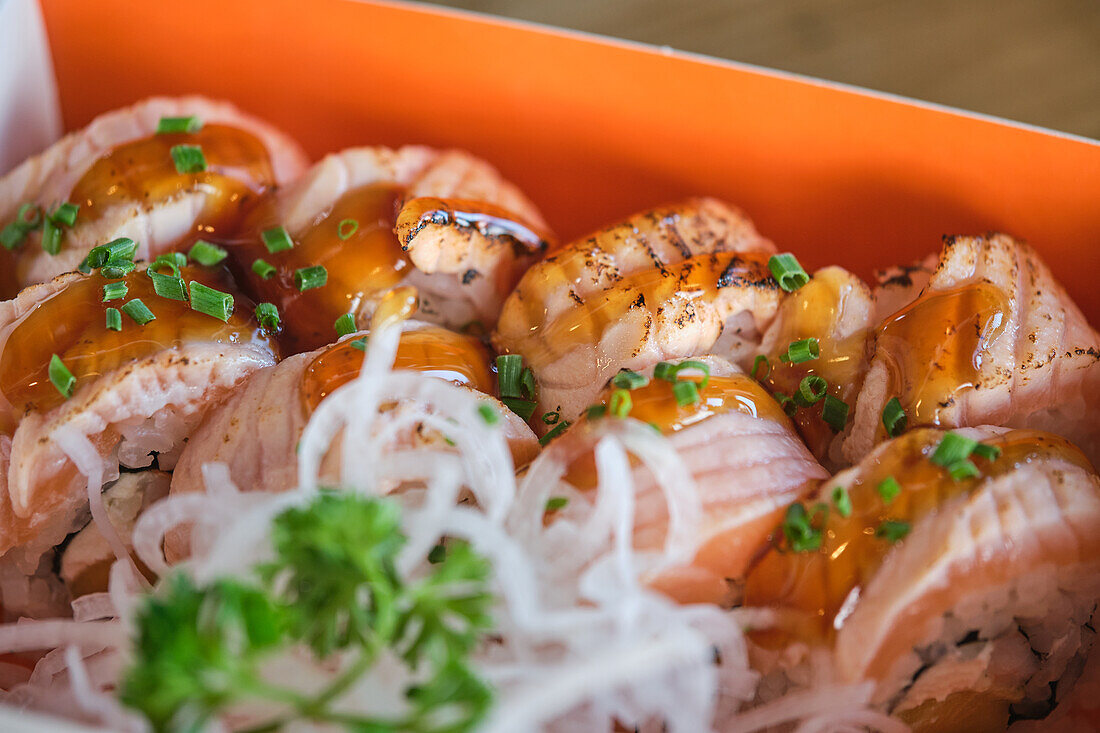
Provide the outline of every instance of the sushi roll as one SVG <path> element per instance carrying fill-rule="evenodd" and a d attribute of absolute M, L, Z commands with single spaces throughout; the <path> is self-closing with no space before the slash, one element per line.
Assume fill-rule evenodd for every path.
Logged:
<path fill-rule="evenodd" d="M 884 412 L 895 398 L 907 425 L 952 428 L 987 424 L 1048 430 L 1072 440 L 1095 462 L 1100 459 L 1100 423 L 1095 417 L 1100 385 L 1100 335 L 1089 324 L 1033 248 L 1006 235 L 992 234 L 986 236 L 946 238 L 937 266 L 919 296 L 878 324 L 871 338 L 871 362 L 854 406 L 853 424 L 842 451 L 849 462 L 856 462 L 888 434 Z"/>
<path fill-rule="evenodd" d="M 658 549 L 668 540 L 671 516 L 692 513 L 685 507 L 695 503 L 700 513 L 691 538 L 691 563 L 647 575 L 647 583 L 681 602 L 729 603 L 751 559 L 755 557 L 786 506 L 812 491 L 828 475 L 800 441 L 789 418 L 760 385 L 723 358 L 711 355 L 692 360 L 663 363 L 645 373 L 621 371 L 577 424 L 568 427 L 540 459 L 564 463 L 564 483 L 578 502 L 562 505 L 563 516 L 576 518 L 599 499 L 593 449 L 604 433 L 624 430 L 626 418 L 647 437 L 659 431 L 689 471 L 692 482 L 686 502 L 671 502 L 662 483 L 670 477 L 657 475 L 640 459 L 632 472 L 635 494 L 634 538 L 638 550 Z"/>
<path fill-rule="evenodd" d="M 145 498 L 129 496 L 139 487 L 118 479 L 113 498 L 100 493 L 126 469 L 171 469 L 183 446 L 208 409 L 226 396 L 250 374 L 277 361 L 278 351 L 260 327 L 248 299 L 236 291 L 225 269 L 171 263 L 122 273 L 105 268 L 88 275 L 73 273 L 24 290 L 13 300 L 0 304 L 0 556 L 0 564 L 19 568 L 24 575 L 35 576 L 54 548 L 88 523 L 90 515 L 116 554 L 125 553 L 124 526 Z M 105 505 L 120 503 L 120 525 L 116 528 Z M 5 592 L 5 612 L 14 611 Z M 69 563 L 88 564 L 70 555 Z"/>
<path fill-rule="evenodd" d="M 229 235 L 240 223 L 245 213 L 263 194 L 300 176 L 308 161 L 297 144 L 275 128 L 236 109 L 233 105 L 196 96 L 178 98 L 156 97 L 102 115 L 0 178 L 0 227 L 4 248 L 0 253 L 0 297 L 12 298 L 21 287 L 45 282 L 58 275 L 76 270 L 91 247 L 123 236 L 139 243 L 136 258 L 149 261 L 162 252 L 189 248 L 196 239 Z"/>
<path fill-rule="evenodd" d="M 753 372 L 791 416 L 800 434 L 817 458 L 833 469 L 845 465 L 841 448 L 850 427 L 847 407 L 854 403 L 868 367 L 867 342 L 873 331 L 875 302 L 870 290 L 859 278 L 842 268 L 833 266 L 818 270 L 809 281 L 784 299 L 773 322 L 763 336 Z M 808 390 L 815 401 L 810 402 L 803 393 Z"/>
<path fill-rule="evenodd" d="M 282 492 L 298 487 L 297 445 L 314 410 L 341 386 L 354 379 L 363 366 L 365 333 L 358 333 L 323 349 L 289 357 L 274 367 L 259 370 L 221 406 L 213 409 L 185 447 L 172 477 L 171 494 L 205 491 L 203 466 L 213 461 L 225 464 L 230 479 L 244 491 Z M 429 324 L 406 321 L 397 349 L 394 368 L 420 372 L 448 381 L 488 397 L 496 392 L 489 354 L 479 340 Z M 516 466 L 530 461 L 538 452 L 538 442 L 525 422 L 498 402 L 495 409 Z M 449 437 L 419 428 L 396 437 L 392 447 L 444 446 Z M 322 479 L 333 485 L 340 484 L 338 448 L 327 453 L 322 466 Z M 170 560 L 186 554 L 187 532 L 170 532 L 165 545 Z M 430 405 L 398 404 L 391 409 L 417 410 L 430 409 Z"/>
<path fill-rule="evenodd" d="M 766 266 L 774 245 L 759 235 L 743 213 L 715 199 L 694 199 L 644 212 L 570 244 L 529 269 L 505 304 L 492 341 L 500 352 L 523 355 L 539 385 L 537 414 L 554 411 L 567 420 L 576 419 L 620 368 L 642 370 L 664 360 L 717 352 L 733 359 L 750 354 L 778 307 L 781 291 Z"/>
<path fill-rule="evenodd" d="M 273 302 L 283 318 L 282 341 L 288 353 L 308 352 L 335 341 L 334 321 L 348 314 L 357 329 L 368 329 L 376 309 L 388 293 L 397 287 L 416 288 L 419 319 L 454 329 L 478 327 L 485 333 L 495 324 L 501 304 L 525 268 L 548 248 L 552 239 L 538 210 L 521 192 L 486 162 L 460 151 L 439 151 L 422 147 L 355 148 L 325 157 L 293 185 L 271 196 L 251 213 L 241 236 L 227 243 L 237 281 L 258 301 Z"/>
<path fill-rule="evenodd" d="M 1100 598 L 1100 478 L 1084 453 L 1061 437 L 1039 431 L 984 427 L 949 432 L 923 427 L 881 444 L 856 466 L 823 483 L 816 496 L 789 507 L 771 549 L 747 575 L 743 601 L 746 606 L 773 610 L 778 621 L 754 634 L 765 679 L 760 694 L 774 697 L 793 687 L 813 684 L 811 650 L 828 649 L 832 673 L 843 682 L 873 681 L 872 703 L 921 731 L 1001 731 L 1014 721 L 1043 718 L 1071 691 L 1095 639 L 1094 618 Z"/>

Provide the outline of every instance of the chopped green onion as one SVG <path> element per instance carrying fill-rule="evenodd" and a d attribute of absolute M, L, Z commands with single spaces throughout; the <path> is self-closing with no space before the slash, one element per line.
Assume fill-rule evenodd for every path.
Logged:
<path fill-rule="evenodd" d="M 367 337 L 365 336 L 354 340 L 350 342 L 352 347 L 365 352 L 367 343 Z"/>
<path fill-rule="evenodd" d="M 850 496 L 847 490 L 844 486 L 837 486 L 832 489 L 831 496 L 832 501 L 837 510 L 838 514 L 842 517 L 846 518 L 850 516 L 852 512 L 852 504 Z"/>
<path fill-rule="evenodd" d="M 195 133 L 202 129 L 203 123 L 199 117 L 193 115 L 184 117 L 163 117 L 159 120 L 156 132 L 158 134 L 181 133 Z"/>
<path fill-rule="evenodd" d="M 523 396 L 528 399 L 535 399 L 537 396 L 537 385 L 532 371 L 529 367 L 525 367 L 522 372 L 520 381 L 523 392 Z"/>
<path fill-rule="evenodd" d="M 781 392 L 775 392 L 773 396 L 779 404 L 788 417 L 793 417 L 797 411 L 797 406 L 792 398 Z"/>
<path fill-rule="evenodd" d="M 843 430 L 847 422 L 849 412 L 849 408 L 848 404 L 832 395 L 827 394 L 824 399 L 822 415 L 824 422 L 832 428 L 834 432 L 839 432 Z"/>
<path fill-rule="evenodd" d="M 808 512 L 802 504 L 797 502 L 790 505 L 781 524 L 781 528 L 792 549 L 796 552 L 806 552 L 820 549 L 823 537 L 823 532 L 813 526 L 813 521 L 823 505 L 818 505 L 812 513 Z"/>
<path fill-rule="evenodd" d="M 147 270 L 150 275 L 165 267 L 169 268 L 175 277 L 180 277 L 182 273 L 182 268 L 187 265 L 187 256 L 179 252 L 159 254 Z"/>
<path fill-rule="evenodd" d="M 38 206 L 32 203 L 24 203 L 19 208 L 15 220 L 8 224 L 0 233 L 0 243 L 6 250 L 13 250 L 22 244 L 29 232 L 39 227 L 42 223 L 42 211 Z M 32 218 L 28 219 L 28 213 L 32 214 Z"/>
<path fill-rule="evenodd" d="M 334 326 L 338 338 L 356 332 L 357 328 L 354 315 L 351 313 L 345 313 L 336 319 Z"/>
<path fill-rule="evenodd" d="M 80 206 L 68 202 L 64 202 L 58 206 L 50 215 L 50 220 L 55 224 L 71 227 L 75 224 Z"/>
<path fill-rule="evenodd" d="M 496 357 L 496 362 L 500 394 L 504 397 L 515 398 L 522 398 L 522 394 L 520 381 L 523 357 L 518 354 L 507 354 Z"/>
<path fill-rule="evenodd" d="M 543 414 L 541 418 L 544 423 L 551 425 L 556 424 L 560 419 L 560 413 L 556 411 L 551 411 Z"/>
<path fill-rule="evenodd" d="M 356 219 L 346 218 L 339 222 L 337 229 L 337 235 L 340 240 L 346 240 L 352 236 L 358 229 L 359 225 Z"/>
<path fill-rule="evenodd" d="M 611 415 L 620 418 L 625 418 L 630 412 L 633 406 L 631 396 L 629 390 L 625 389 L 615 389 L 610 396 L 608 404 L 608 410 Z"/>
<path fill-rule="evenodd" d="M 569 427 L 570 423 L 567 421 L 562 421 L 545 435 L 540 438 L 539 441 L 540 446 L 546 446 L 551 441 L 557 437 Z"/>
<path fill-rule="evenodd" d="M 487 425 L 494 425 L 499 422 L 500 418 L 496 410 L 490 405 L 486 403 L 481 403 L 478 407 L 478 412 Z"/>
<path fill-rule="evenodd" d="M 430 564 L 438 564 L 443 562 L 446 558 L 446 548 L 444 544 L 440 543 L 432 547 L 429 552 L 427 558 Z"/>
<path fill-rule="evenodd" d="M 905 431 L 907 424 L 907 416 L 901 405 L 900 401 L 897 397 L 893 397 L 886 403 L 881 416 L 882 422 L 887 433 L 891 437 L 895 437 Z"/>
<path fill-rule="evenodd" d="M 234 299 L 232 295 L 212 288 L 192 280 L 189 284 L 190 292 L 190 305 L 192 309 L 226 322 L 232 313 L 234 306 Z"/>
<path fill-rule="evenodd" d="M 875 538 L 886 539 L 892 543 L 895 543 L 905 537 L 909 532 L 911 528 L 908 522 L 893 520 L 884 520 L 875 531 Z"/>
<path fill-rule="evenodd" d="M 513 412 L 525 420 L 529 420 L 532 416 L 536 407 L 536 402 L 522 399 L 502 396 L 500 401 Z"/>
<path fill-rule="evenodd" d="M 696 383 L 692 381 L 679 381 L 674 383 L 672 387 L 674 395 L 679 406 L 686 406 L 698 403 L 701 400 Z"/>
<path fill-rule="evenodd" d="M 999 447 L 983 443 L 978 443 L 973 450 L 973 454 L 992 462 L 999 458 L 1002 452 Z"/>
<path fill-rule="evenodd" d="M 13 223 L 28 230 L 32 230 L 38 227 L 42 222 L 42 209 L 33 203 L 28 202 L 21 205 L 17 213 L 15 221 Z M 28 213 L 33 215 L 28 219 Z"/>
<path fill-rule="evenodd" d="M 65 365 L 57 354 L 53 354 L 48 367 L 48 375 L 51 382 L 64 398 L 69 398 L 72 394 L 76 379 L 69 369 Z"/>
<path fill-rule="evenodd" d="M 128 286 L 125 281 L 108 283 L 103 286 L 103 297 L 102 302 L 107 302 L 119 299 L 124 299 L 128 292 Z"/>
<path fill-rule="evenodd" d="M 809 276 L 792 253 L 781 253 L 770 257 L 768 266 L 773 276 L 783 290 L 789 292 L 794 292 L 809 282 Z"/>
<path fill-rule="evenodd" d="M 647 377 L 641 374 L 628 369 L 622 369 L 613 377 L 612 382 L 615 386 L 623 389 L 630 390 L 645 386 L 650 381 Z"/>
<path fill-rule="evenodd" d="M 546 501 L 545 508 L 547 512 L 557 511 L 568 505 L 569 501 L 568 497 L 552 497 Z"/>
<path fill-rule="evenodd" d="M 204 154 L 201 147 L 197 145 L 186 145 L 182 144 L 173 146 L 170 151 L 178 174 L 190 174 L 205 171 L 207 166 Z"/>
<path fill-rule="evenodd" d="M 51 255 L 56 255 L 60 252 L 61 246 L 62 229 L 51 219 L 47 218 L 43 224 L 43 231 L 41 244 L 44 251 Z"/>
<path fill-rule="evenodd" d="M 586 408 L 585 415 L 587 419 L 591 420 L 603 417 L 607 412 L 607 407 L 602 404 L 595 404 Z"/>
<path fill-rule="evenodd" d="M 267 280 L 275 274 L 276 268 L 262 259 L 257 258 L 253 263 L 251 267 L 252 271 L 262 279 Z"/>
<path fill-rule="evenodd" d="M 750 375 L 750 377 L 758 381 L 762 381 L 768 378 L 772 370 L 770 362 L 766 356 L 761 354 L 755 357 Z M 757 371 L 762 363 L 766 369 L 762 375 L 758 376 Z"/>
<path fill-rule="evenodd" d="M 978 478 L 981 474 L 976 465 L 970 459 L 961 459 L 946 468 L 954 481 L 959 481 L 970 478 Z"/>
<path fill-rule="evenodd" d="M 273 304 L 268 302 L 258 303 L 255 309 L 255 315 L 262 331 L 268 335 L 273 335 L 279 332 L 281 321 L 277 307 Z"/>
<path fill-rule="evenodd" d="M 889 476 L 879 483 L 876 488 L 877 492 L 886 504 L 890 503 L 900 494 L 902 487 L 894 476 Z"/>
<path fill-rule="evenodd" d="M 671 363 L 662 361 L 655 365 L 654 370 L 654 378 L 667 381 L 675 381 L 675 367 Z"/>
<path fill-rule="evenodd" d="M 141 326 L 155 320 L 155 316 L 147 307 L 140 298 L 136 298 L 121 306 L 121 312 L 124 313 Z"/>
<path fill-rule="evenodd" d="M 148 274 L 152 281 L 154 292 L 158 295 L 165 298 L 181 301 L 187 301 L 187 294 L 183 278 L 172 275 L 166 275 L 154 272 L 151 269 Z"/>
<path fill-rule="evenodd" d="M 327 269 L 323 266 L 313 266 L 305 268 L 301 268 L 295 271 L 294 277 L 297 288 L 301 292 L 321 287 L 327 283 Z"/>
<path fill-rule="evenodd" d="M 698 385 L 698 389 L 703 389 L 708 385 L 710 373 L 709 366 L 703 362 L 692 360 L 686 360 L 672 367 L 671 376 L 674 379 L 679 379 L 680 372 L 686 370 L 695 369 L 703 372 L 703 377 Z"/>
<path fill-rule="evenodd" d="M 129 238 L 123 237 L 111 241 L 106 244 L 93 247 L 86 258 L 86 262 L 91 269 L 98 269 L 108 265 L 116 264 L 133 260 L 137 249 L 137 244 Z"/>
<path fill-rule="evenodd" d="M 227 250 L 202 239 L 196 241 L 189 251 L 187 256 L 202 266 L 212 266 L 221 263 L 227 256 Z"/>
<path fill-rule="evenodd" d="M 119 310 L 112 307 L 106 308 L 106 328 L 115 331 L 121 331 L 122 325 L 121 314 Z"/>
<path fill-rule="evenodd" d="M 942 467 L 949 468 L 954 464 L 968 458 L 978 445 L 977 441 L 954 432 L 947 432 L 943 437 L 930 458 L 931 462 Z"/>
<path fill-rule="evenodd" d="M 780 356 L 781 361 L 788 362 L 796 364 L 814 360 L 820 357 L 820 346 L 817 338 L 811 337 L 790 343 L 787 352 Z"/>
<path fill-rule="evenodd" d="M 827 391 L 828 385 L 825 379 L 817 375 L 808 375 L 802 379 L 796 392 L 793 397 L 794 401 L 801 407 L 807 407 L 816 403 L 824 397 Z"/>
<path fill-rule="evenodd" d="M 104 277 L 110 279 L 115 279 L 123 277 L 133 271 L 136 266 L 133 261 L 119 260 L 121 261 L 109 263 L 100 269 L 100 274 Z"/>
<path fill-rule="evenodd" d="M 279 226 L 274 228 L 265 230 L 261 233 L 261 237 L 265 246 L 270 253 L 275 253 L 291 249 L 294 245 L 293 241 L 285 227 Z"/>
<path fill-rule="evenodd" d="M 22 244 L 27 234 L 30 230 L 19 226 L 15 221 L 5 226 L 0 233 L 0 244 L 7 250 L 12 251 Z"/>
<path fill-rule="evenodd" d="M 645 423 L 659 435 L 663 435 L 662 427 L 655 422 L 650 421 L 650 422 Z"/>

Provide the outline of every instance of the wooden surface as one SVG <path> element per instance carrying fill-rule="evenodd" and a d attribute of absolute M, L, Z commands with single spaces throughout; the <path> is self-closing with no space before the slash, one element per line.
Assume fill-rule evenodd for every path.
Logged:
<path fill-rule="evenodd" d="M 1100 139 L 1100 0 L 437 0 L 438 4 L 538 22 L 707 54 L 900 94 Z"/>

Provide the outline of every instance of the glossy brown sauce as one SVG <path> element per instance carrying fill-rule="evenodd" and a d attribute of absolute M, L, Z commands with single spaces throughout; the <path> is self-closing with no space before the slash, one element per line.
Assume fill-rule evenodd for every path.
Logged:
<path fill-rule="evenodd" d="M 426 327 L 402 333 L 393 369 L 413 370 L 487 393 L 493 391 L 493 379 L 490 367 L 490 356 L 484 346 L 476 339 L 436 327 Z M 353 345 L 353 339 L 348 339 L 330 347 L 313 359 L 303 374 L 300 385 L 300 395 L 307 413 L 314 411 L 324 398 L 359 375 L 365 353 Z"/>
<path fill-rule="evenodd" d="M 28 410 L 44 412 L 62 403 L 65 399 L 49 379 L 48 368 L 52 355 L 56 353 L 77 379 L 75 389 L 128 363 L 167 349 L 195 342 L 245 343 L 266 341 L 255 321 L 253 304 L 235 289 L 227 272 L 222 268 L 186 267 L 181 272 L 186 282 L 195 281 L 234 295 L 235 307 L 228 323 L 191 309 L 188 303 L 161 297 L 154 292 L 151 280 L 144 270 L 135 270 L 123 279 L 129 285 L 126 299 L 102 302 L 104 283 L 119 281 L 106 279 L 97 274 L 79 277 L 51 297 L 35 306 L 12 331 L 0 357 L 0 390 L 19 416 Z M 123 313 L 121 332 L 106 329 L 106 310 L 139 297 L 157 318 L 142 327 Z"/>
<path fill-rule="evenodd" d="M 394 223 L 403 188 L 388 184 L 376 184 L 352 190 L 337 199 L 330 208 L 318 215 L 305 231 L 291 232 L 294 248 L 273 253 L 268 251 L 261 238 L 261 232 L 281 225 L 273 201 L 268 199 L 250 215 L 241 238 L 230 248 L 239 280 L 257 302 L 272 302 L 278 307 L 283 323 L 282 341 L 287 353 L 298 353 L 318 348 L 336 340 L 335 320 L 346 313 L 357 313 L 366 300 L 377 297 L 400 282 L 412 267 L 394 235 Z M 327 284 L 321 287 L 299 292 L 295 279 L 295 270 L 320 265 L 327 269 Z M 275 274 L 265 281 L 251 270 L 252 264 L 258 257 L 277 268 Z M 354 219 L 358 227 L 345 239 L 340 238 L 340 224 L 346 219 Z"/>
<path fill-rule="evenodd" d="M 276 182 L 267 147 L 254 135 L 238 128 L 219 124 L 206 124 L 198 132 L 159 134 L 117 146 L 94 163 L 74 186 L 68 201 L 80 206 L 78 223 L 94 222 L 110 207 L 136 202 L 147 205 L 165 202 L 184 192 L 201 191 L 205 196 L 204 208 L 195 225 L 195 238 L 230 235 L 247 208 Z M 171 152 L 172 147 L 181 144 L 201 146 L 207 165 L 206 171 L 194 173 L 178 173 Z"/>
<path fill-rule="evenodd" d="M 617 324 L 632 310 L 643 309 L 651 320 L 654 311 L 673 299 L 688 300 L 700 304 L 714 302 L 724 282 L 762 282 L 771 276 L 767 267 L 768 254 L 725 252 L 689 258 L 679 263 L 636 273 L 613 282 L 600 292 L 582 300 L 578 294 L 574 299 L 576 305 L 548 322 L 543 300 L 538 297 L 527 297 L 521 301 L 525 310 L 525 321 L 532 326 L 514 347 L 536 369 L 546 366 L 579 345 L 592 345 L 598 343 L 608 328 Z M 545 268 L 547 280 L 539 285 L 546 293 L 568 288 L 576 295 L 575 288 L 582 278 L 591 277 L 582 267 L 583 256 L 574 254 L 562 260 L 561 267 Z"/>
<path fill-rule="evenodd" d="M 787 419 L 775 400 L 748 375 L 710 376 L 707 385 L 699 390 L 700 400 L 693 404 L 682 406 L 678 404 L 669 381 L 652 378 L 647 385 L 629 391 L 632 406 L 629 416 L 638 420 L 655 425 L 666 435 L 677 432 L 719 414 L 737 412 L 772 420 L 786 424 Z M 614 389 L 613 385 L 602 395 L 600 403 L 606 405 Z M 685 374 L 682 378 L 701 383 L 701 377 L 693 376 L 689 377 Z"/>
<path fill-rule="evenodd" d="M 392 183 L 375 183 L 347 191 L 329 208 L 316 217 L 304 231 L 290 231 L 295 247 L 271 254 L 261 240 L 262 231 L 281 225 L 274 201 L 266 201 L 250 215 L 244 235 L 231 244 L 236 274 L 256 300 L 272 302 L 279 308 L 283 321 L 282 341 L 288 354 L 318 349 L 336 339 L 334 320 L 347 313 L 356 314 L 359 328 L 370 326 L 362 320 L 378 307 L 380 299 L 403 280 L 413 268 L 402 245 L 428 223 L 474 227 L 488 236 L 504 236 L 525 246 L 540 247 L 540 235 L 504 209 L 476 202 L 419 197 L 403 204 L 406 188 Z M 293 277 L 297 269 L 319 265 L 327 268 L 327 285 L 300 293 Z M 257 257 L 278 268 L 270 279 L 264 280 L 250 269 Z M 349 219 L 357 225 L 344 224 Z"/>
<path fill-rule="evenodd" d="M 970 494 L 982 487 L 988 478 L 1004 475 L 1033 460 L 1055 457 L 1092 471 L 1090 462 L 1074 445 L 1056 435 L 1021 429 L 982 442 L 1000 447 L 1003 453 L 995 462 L 971 455 L 982 476 L 955 482 L 946 470 L 929 460 L 944 433 L 929 429 L 916 429 L 898 437 L 875 459 L 867 459 L 848 487 L 853 512 L 847 518 L 840 516 L 830 500 L 831 482 L 823 487 L 824 500 L 830 505 L 820 550 L 809 552 L 785 551 L 781 540 L 750 573 L 745 586 L 745 605 L 770 606 L 801 612 L 806 626 L 797 631 L 810 640 L 829 639 L 835 632 L 836 619 L 850 592 L 869 583 L 894 544 L 874 534 L 884 520 L 905 521 L 912 526 L 956 496 Z M 891 475 L 900 483 L 902 491 L 887 504 L 876 487 Z"/>
<path fill-rule="evenodd" d="M 462 228 L 474 229 L 487 238 L 505 237 L 523 254 L 541 253 L 548 248 L 551 240 L 549 233 L 519 219 L 513 212 L 490 203 L 466 199 L 445 199 L 434 197 L 417 197 L 406 202 L 397 217 L 396 228 L 403 244 L 407 244 L 424 227 L 431 224 L 443 225 L 454 224 Z"/>
<path fill-rule="evenodd" d="M 788 420 L 776 402 L 757 382 L 746 375 L 710 376 L 707 385 L 699 390 L 700 400 L 694 404 L 682 406 L 678 404 L 669 381 L 652 378 L 647 385 L 629 391 L 632 404 L 629 417 L 655 426 L 666 436 L 700 423 L 711 417 L 730 412 L 737 412 L 786 424 Z M 589 450 L 572 462 L 565 475 L 565 480 L 578 489 L 594 489 L 598 482 L 593 453 Z M 615 386 L 609 386 L 600 397 L 599 404 L 608 405 Z M 682 377 L 700 383 L 701 377 L 686 375 Z M 638 465 L 637 459 L 631 456 L 631 465 Z M 613 416 L 597 419 L 615 419 Z"/>
<path fill-rule="evenodd" d="M 885 357 L 891 379 L 889 395 L 897 395 L 909 418 L 909 425 L 946 425 L 942 412 L 954 403 L 955 397 L 978 386 L 983 354 L 1003 332 L 1009 315 L 1010 304 L 1004 292 L 991 283 L 979 282 L 948 291 L 927 290 L 915 301 L 884 321 L 877 333 L 877 351 Z"/>
<path fill-rule="evenodd" d="M 775 319 L 782 326 L 773 351 L 767 355 L 772 370 L 764 383 L 772 393 L 779 392 L 791 398 L 797 391 L 803 378 L 812 375 L 822 376 L 828 384 L 828 393 L 854 407 L 861 379 L 868 329 L 861 329 L 841 339 L 833 335 L 840 332 L 843 302 L 855 285 L 842 270 L 827 268 L 816 273 L 808 283 L 784 299 Z M 798 409 L 792 418 L 800 433 L 816 455 L 823 455 L 835 433 L 822 419 L 823 400 L 808 407 Z M 796 364 L 782 361 L 779 356 L 786 353 L 790 343 L 812 337 L 819 340 L 820 355 L 817 359 Z"/>

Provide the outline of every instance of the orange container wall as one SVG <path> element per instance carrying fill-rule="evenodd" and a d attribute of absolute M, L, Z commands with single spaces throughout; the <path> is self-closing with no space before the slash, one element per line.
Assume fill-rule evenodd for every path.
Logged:
<path fill-rule="evenodd" d="M 941 234 L 1004 230 L 1037 245 L 1095 325 L 1100 317 L 1100 144 L 760 70 L 581 35 L 418 6 L 335 0 L 95 0 L 42 0 L 67 128 L 80 127 L 96 114 L 148 95 L 195 92 L 228 99 L 295 134 L 314 157 L 352 145 L 418 143 L 465 147 L 493 161 L 539 203 L 558 232 L 570 238 L 639 208 L 689 194 L 714 194 L 741 205 L 780 247 L 795 251 L 809 267 L 837 261 L 867 276 L 874 269 L 937 251 Z"/>

